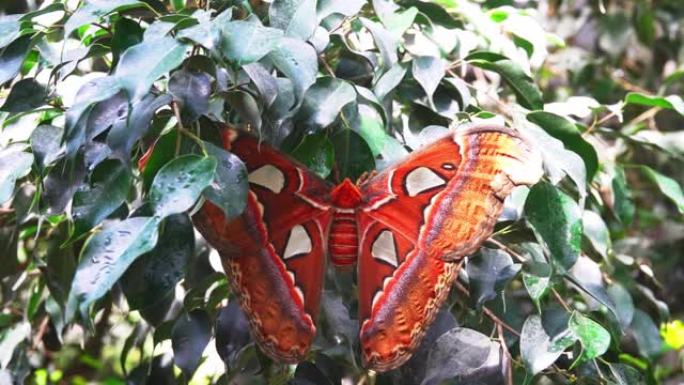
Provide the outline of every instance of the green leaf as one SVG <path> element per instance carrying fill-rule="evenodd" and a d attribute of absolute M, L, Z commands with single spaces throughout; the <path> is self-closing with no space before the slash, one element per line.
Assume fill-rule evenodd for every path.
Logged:
<path fill-rule="evenodd" d="M 116 12 L 135 8 L 146 7 L 150 8 L 145 2 L 134 0 L 89 0 L 84 5 L 79 7 L 67 21 L 64 27 L 64 35 L 67 39 L 77 29 L 84 25 L 96 22 L 106 15 Z"/>
<path fill-rule="evenodd" d="M 541 317 L 537 315 L 530 315 L 526 320 L 522 327 L 520 339 L 520 350 L 522 359 L 527 369 L 532 375 L 536 374 L 550 366 L 554 363 L 567 347 L 571 346 L 575 340 L 571 335 L 567 338 L 554 339 L 554 343 L 552 343 L 551 338 L 543 326 Z"/>
<path fill-rule="evenodd" d="M 286 36 L 298 38 L 302 40 L 308 40 L 312 35 L 317 25 L 316 12 L 316 0 L 275 0 L 269 8 L 269 16 L 270 26 L 284 31 Z"/>
<path fill-rule="evenodd" d="M 259 105 L 255 98 L 248 92 L 240 90 L 236 90 L 224 94 L 224 96 L 230 106 L 240 117 L 240 123 L 246 124 L 257 131 L 261 129 L 262 123 L 262 117 Z"/>
<path fill-rule="evenodd" d="M 345 106 L 356 100 L 356 92 L 353 86 L 346 81 L 330 77 L 321 77 L 316 80 L 316 83 L 307 90 L 304 96 L 303 102 L 297 116 L 296 120 L 302 122 L 305 126 L 315 130 L 319 130 L 330 126 L 337 118 Z"/>
<path fill-rule="evenodd" d="M 149 192 L 149 199 L 156 216 L 163 218 L 169 215 L 185 212 L 193 206 L 204 189 L 212 182 L 217 165 L 217 160 L 213 157 L 202 157 L 197 155 L 189 154 L 175 158 L 161 168 L 155 177 Z"/>
<path fill-rule="evenodd" d="M 316 13 L 317 19 L 319 22 L 325 18 L 333 14 L 341 14 L 345 16 L 351 16 L 357 14 L 366 2 L 363 0 L 318 0 L 316 4 L 317 8 Z"/>
<path fill-rule="evenodd" d="M 684 101 L 680 96 L 676 95 L 663 96 L 651 95 L 635 92 L 629 92 L 624 99 L 624 103 L 629 105 L 630 104 L 647 106 L 652 107 L 659 107 L 675 111 L 684 116 Z"/>
<path fill-rule="evenodd" d="M 525 211 L 532 226 L 546 244 L 557 267 L 564 271 L 571 268 L 579 256 L 581 249 L 581 242 L 583 229 L 582 224 L 582 213 L 578 205 L 567 195 L 549 183 L 539 183 L 532 187 L 525 203 Z"/>
<path fill-rule="evenodd" d="M 392 34 L 379 23 L 373 21 L 363 17 L 360 17 L 361 23 L 370 31 L 377 46 L 380 52 L 382 60 L 382 67 L 386 70 L 390 68 L 398 62 L 397 50 L 398 46 L 398 42 Z"/>
<path fill-rule="evenodd" d="M 162 223 L 158 242 L 154 249 L 138 258 L 127 270 L 121 281 L 123 291 L 130 307 L 141 311 L 146 320 L 154 324 L 162 318 L 168 310 L 168 306 L 162 306 L 169 298 L 173 299 L 176 285 L 185 275 L 186 265 L 193 255 L 195 246 L 195 238 L 191 221 L 186 214 L 178 214 L 167 217 Z"/>
<path fill-rule="evenodd" d="M 71 321 L 78 307 L 85 322 L 89 322 L 88 311 L 91 304 L 106 294 L 119 279 L 130 265 L 141 255 L 151 250 L 157 242 L 158 217 L 135 217 L 121 221 L 109 222 L 103 227 L 102 231 L 91 236 L 85 245 L 81 253 L 80 262 L 74 277 L 65 312 L 66 321 Z"/>
<path fill-rule="evenodd" d="M 540 301 L 549 289 L 552 272 L 551 266 L 545 263 L 538 262 L 534 262 L 528 265 L 527 271 L 522 272 L 523 282 L 531 299 L 532 299 L 539 310 L 540 307 Z"/>
<path fill-rule="evenodd" d="M 634 303 L 632 297 L 627 289 L 619 283 L 615 282 L 608 287 L 607 292 L 609 296 L 615 305 L 617 313 L 617 319 L 624 330 L 631 324 L 635 309 Z"/>
<path fill-rule="evenodd" d="M 585 359 L 590 360 L 603 355 L 609 348 L 611 339 L 608 331 L 596 322 L 576 311 L 574 311 L 571 316 L 568 324 L 569 328 L 578 338 L 583 347 L 582 355 Z"/>
<path fill-rule="evenodd" d="M 587 237 L 595 250 L 604 258 L 607 258 L 609 250 L 611 249 L 611 243 L 610 234 L 607 226 L 599 214 L 593 211 L 588 210 L 584 210 L 583 215 L 583 223 L 584 233 Z"/>
<path fill-rule="evenodd" d="M 385 146 L 388 140 L 388 135 L 385 130 L 384 120 L 378 109 L 366 103 L 358 103 L 358 117 L 354 121 L 352 126 L 363 138 L 369 146 L 374 156 L 380 155 L 385 148 Z"/>
<path fill-rule="evenodd" d="M 221 27 L 232 19 L 232 8 L 228 8 L 211 20 L 209 20 L 211 16 L 210 13 L 204 10 L 198 10 L 193 13 L 193 17 L 198 20 L 198 24 L 192 27 L 181 30 L 177 36 L 183 38 L 191 40 L 201 45 L 210 50 L 213 50 L 220 45 L 221 39 Z"/>
<path fill-rule="evenodd" d="M 16 180 L 25 176 L 30 172 L 33 161 L 33 155 L 22 151 L 22 146 L 12 146 L 4 148 L 0 152 L 0 204 L 4 203 L 12 197 L 14 190 Z"/>
<path fill-rule="evenodd" d="M 15 83 L 0 110 L 15 113 L 27 111 L 42 106 L 45 102 L 47 90 L 33 78 L 26 78 Z"/>
<path fill-rule="evenodd" d="M 594 309 L 598 306 L 590 300 L 597 300 L 600 304 L 605 306 L 617 317 L 618 313 L 613 302 L 606 292 L 603 282 L 603 275 L 599 265 L 588 257 L 583 255 L 575 263 L 565 276 L 575 285 L 584 293 L 588 294 L 591 297 L 585 299 L 590 309 Z"/>
<path fill-rule="evenodd" d="M 400 84 L 404 77 L 406 73 L 407 69 L 403 65 L 399 64 L 395 64 L 386 72 L 379 78 L 373 87 L 373 91 L 376 96 L 378 100 L 382 101 L 388 94 Z"/>
<path fill-rule="evenodd" d="M 616 381 L 616 385 L 643 385 L 644 383 L 643 377 L 640 372 L 636 369 L 630 366 L 624 364 L 620 364 L 610 363 L 608 365 Z"/>
<path fill-rule="evenodd" d="M 613 197 L 614 199 L 612 210 L 624 226 L 629 226 L 633 219 L 636 209 L 632 198 L 632 194 L 630 190 L 625 176 L 624 169 L 620 167 L 616 167 L 614 176 L 612 182 Z"/>
<path fill-rule="evenodd" d="M 684 194 L 680 185 L 675 180 L 660 173 L 647 166 L 638 166 L 650 180 L 655 183 L 659 190 L 675 204 L 681 214 L 684 214 Z"/>
<path fill-rule="evenodd" d="M 0 17 L 0 49 L 5 47 L 11 43 L 18 37 L 20 36 L 21 23 L 20 20 L 23 15 L 4 15 Z"/>
<path fill-rule="evenodd" d="M 292 81 L 296 98 L 300 102 L 302 97 L 309 87 L 315 83 L 318 70 L 318 61 L 316 52 L 312 46 L 300 40 L 286 37 L 282 39 L 272 52 L 267 56 L 279 70 Z"/>
<path fill-rule="evenodd" d="M 542 111 L 535 111 L 527 114 L 527 119 L 532 122 L 538 125 L 554 137 L 562 141 L 566 148 L 576 153 L 582 157 L 586 168 L 586 176 L 588 181 L 592 180 L 598 169 L 598 156 L 595 149 L 591 144 L 584 140 L 576 125 L 565 117 L 548 112 Z"/>
<path fill-rule="evenodd" d="M 179 42 L 173 38 L 168 36 L 146 41 L 131 47 L 124 52 L 116 68 L 114 75 L 118 80 L 124 90 L 126 90 L 130 99 L 136 101 L 146 94 L 154 82 L 160 77 L 178 66 L 182 63 L 189 48 L 188 46 Z"/>
<path fill-rule="evenodd" d="M 485 302 L 496 298 L 497 294 L 502 291 L 507 283 L 516 276 L 522 266 L 519 264 L 514 264 L 510 255 L 504 251 L 499 249 L 491 249 L 482 247 L 480 250 L 480 255 L 476 256 L 469 261 L 466 267 L 466 271 L 469 279 L 470 297 L 474 302 L 478 309 L 481 309 Z"/>
<path fill-rule="evenodd" d="M 190 379 L 200 362 L 203 352 L 211 337 L 211 325 L 207 312 L 197 309 L 187 313 L 182 313 L 175 322 L 173 326 L 171 338 L 174 355 L 174 362 L 183 372 L 186 378 Z"/>
<path fill-rule="evenodd" d="M 444 63 L 440 58 L 429 56 L 419 56 L 414 58 L 412 65 L 412 73 L 414 78 L 421 86 L 427 95 L 430 105 L 434 109 L 433 95 L 445 73 Z"/>
<path fill-rule="evenodd" d="M 303 140 L 289 153 L 296 159 L 305 165 L 312 171 L 322 178 L 327 178 L 331 173 L 335 158 L 334 149 L 333 145 L 329 139 L 327 133 L 323 132 L 319 132 L 311 135 L 305 135 Z"/>
<path fill-rule="evenodd" d="M 220 207 L 228 219 L 234 218 L 241 214 L 246 206 L 248 190 L 248 179 L 247 170 L 243 162 L 236 156 L 210 143 L 205 142 L 205 146 L 209 155 L 213 157 L 217 160 L 216 172 L 213 181 L 203 193 L 204 196 L 213 203 Z"/>
<path fill-rule="evenodd" d="M 107 161 L 96 168 L 91 179 L 93 186 L 87 186 L 78 190 L 74 195 L 72 207 L 72 217 L 74 221 L 74 231 L 71 237 L 75 239 L 100 223 L 119 207 L 125 201 L 131 185 L 131 174 L 129 168 L 119 161 Z"/>
<path fill-rule="evenodd" d="M 351 130 L 344 129 L 339 131 L 330 139 L 333 143 L 335 151 L 335 160 L 340 179 L 349 178 L 353 181 L 357 180 L 363 173 L 369 172 L 375 169 L 375 160 L 371 151 L 368 145 L 359 134 Z"/>
<path fill-rule="evenodd" d="M 259 22 L 239 20 L 237 21 L 231 21 L 221 26 L 221 41 L 219 50 L 225 58 L 240 66 L 246 64 L 258 61 L 265 56 L 280 44 L 284 34 L 281 30 L 262 26 Z"/>
<path fill-rule="evenodd" d="M 469 63 L 480 68 L 498 73 L 502 78 L 513 90 L 520 105 L 531 110 L 538 110 L 543 108 L 542 94 L 532 78 L 527 75 L 518 64 L 500 55 L 489 53 L 476 53 L 465 58 Z"/>
<path fill-rule="evenodd" d="M 659 356 L 663 350 L 663 342 L 658 328 L 649 315 L 639 309 L 636 309 L 633 316 L 632 322 L 630 326 L 630 330 L 636 342 L 641 355 L 650 359 L 653 359 Z"/>
<path fill-rule="evenodd" d="M 418 9 L 415 7 L 410 7 L 400 12 L 394 12 L 386 14 L 382 18 L 382 22 L 391 33 L 398 39 L 400 39 L 407 29 L 413 24 L 418 13 Z"/>

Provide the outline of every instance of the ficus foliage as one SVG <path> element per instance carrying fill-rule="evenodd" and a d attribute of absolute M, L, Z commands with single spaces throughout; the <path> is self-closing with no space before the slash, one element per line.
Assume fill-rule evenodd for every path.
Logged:
<path fill-rule="evenodd" d="M 150 383 L 435 384 L 512 383 L 655 384 L 681 375 L 682 324 L 669 320 L 680 312 L 684 196 L 677 179 L 682 180 L 683 67 L 684 11 L 677 1 L 558 1 L 276 0 L 272 2 L 216 0 L 50 0 L 15 3 L 0 20 L 0 333 L 0 383 L 135 384 Z M 366 372 L 359 363 L 353 274 L 328 271 L 316 343 L 308 361 L 292 367 L 272 362 L 256 349 L 215 254 L 194 230 L 190 215 L 206 199 L 232 217 L 243 212 L 247 191 L 246 169 L 241 160 L 220 146 L 218 122 L 247 128 L 333 182 L 379 170 L 444 132 L 451 122 L 488 121 L 511 126 L 526 134 L 543 153 L 545 177 L 537 186 L 515 189 L 490 241 L 469 260 L 448 301 L 412 360 L 397 370 L 381 374 Z"/>

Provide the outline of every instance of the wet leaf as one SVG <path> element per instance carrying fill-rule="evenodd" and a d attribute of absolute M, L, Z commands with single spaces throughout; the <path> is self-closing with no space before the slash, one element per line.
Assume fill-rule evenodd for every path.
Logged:
<path fill-rule="evenodd" d="M 527 369 L 532 375 L 536 374 L 550 366 L 558 359 L 565 349 L 574 343 L 574 339 L 557 339 L 556 343 L 552 343 L 551 338 L 547 333 L 544 328 L 541 321 L 541 317 L 537 315 L 531 315 L 526 320 L 521 331 L 520 346 L 521 355 Z"/>
<path fill-rule="evenodd" d="M 62 150 L 61 142 L 64 132 L 64 128 L 50 125 L 40 125 L 32 132 L 30 140 L 32 152 L 34 156 L 36 164 L 40 170 L 44 170 L 48 166 L 58 159 Z"/>
<path fill-rule="evenodd" d="M 191 208 L 195 203 L 204 189 L 212 182 L 217 165 L 217 160 L 213 157 L 203 157 L 196 155 L 189 154 L 174 159 L 163 166 L 156 175 L 150 189 L 149 200 L 156 215 L 163 218 L 169 215 L 183 212 Z"/>
<path fill-rule="evenodd" d="M 203 195 L 214 204 L 221 208 L 228 219 L 236 217 L 242 213 L 246 205 L 248 191 L 247 170 L 243 162 L 236 156 L 206 141 L 205 144 L 208 154 L 217 160 L 216 172 L 213 180 L 204 191 Z"/>
<path fill-rule="evenodd" d="M 182 108 L 182 115 L 185 122 L 190 123 L 195 121 L 201 116 L 208 112 L 209 108 L 209 100 L 212 90 L 212 80 L 210 76 L 204 72 L 182 69 L 173 73 L 168 83 L 169 92 L 180 105 Z"/>
<path fill-rule="evenodd" d="M 106 294 L 119 279 L 130 265 L 141 255 L 151 250 L 157 242 L 157 234 L 158 219 L 151 217 L 135 217 L 120 221 L 113 221 L 104 225 L 102 231 L 91 236 L 88 240 L 81 253 L 80 262 L 73 281 L 65 313 L 66 321 L 72 320 L 77 308 L 80 312 L 83 320 L 88 323 L 88 312 L 91 304 Z"/>
<path fill-rule="evenodd" d="M 293 82 L 296 99 L 300 101 L 305 92 L 315 83 L 318 70 L 318 61 L 316 52 L 312 46 L 300 40 L 292 38 L 283 38 L 268 56 L 275 66 L 279 70 Z"/>
<path fill-rule="evenodd" d="M 308 40 L 312 35 L 317 25 L 316 12 L 316 0 L 279 0 L 274 2 L 269 8 L 269 16 L 270 26 L 283 30 L 286 36 L 298 38 L 302 40 Z"/>
<path fill-rule="evenodd" d="M 314 130 L 319 130 L 327 127 L 333 123 L 346 105 L 356 100 L 356 92 L 353 86 L 346 81 L 330 77 L 321 77 L 317 79 L 315 84 L 306 91 L 302 105 L 297 116 L 297 120 Z"/>

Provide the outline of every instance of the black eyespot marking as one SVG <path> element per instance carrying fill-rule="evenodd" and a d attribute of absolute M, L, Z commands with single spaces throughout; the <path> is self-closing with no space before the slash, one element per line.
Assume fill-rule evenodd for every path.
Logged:
<path fill-rule="evenodd" d="M 446 170 L 454 170 L 456 168 L 454 164 L 450 163 L 445 163 L 441 165 L 442 168 Z"/>

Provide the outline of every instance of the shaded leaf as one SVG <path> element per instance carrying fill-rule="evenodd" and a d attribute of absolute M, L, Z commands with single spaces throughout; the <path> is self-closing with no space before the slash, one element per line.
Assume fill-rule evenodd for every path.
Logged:
<path fill-rule="evenodd" d="M 261 112 L 258 103 L 250 93 L 240 90 L 232 91 L 224 95 L 226 99 L 234 111 L 235 111 L 239 114 L 241 122 L 257 130 L 261 130 L 262 121 Z"/>
<path fill-rule="evenodd" d="M 182 115 L 185 122 L 193 122 L 206 113 L 209 109 L 209 100 L 212 90 L 212 80 L 210 76 L 204 72 L 182 69 L 173 73 L 169 81 L 168 87 L 169 92 L 182 107 Z"/>
<path fill-rule="evenodd" d="M 316 0 L 275 0 L 269 8 L 269 16 L 270 26 L 283 30 L 286 36 L 295 37 L 304 40 L 308 40 L 312 35 L 317 25 L 316 12 Z"/>
<path fill-rule="evenodd" d="M 4 15 L 0 17 L 0 49 L 5 47 L 11 43 L 18 37 L 20 36 L 21 23 L 20 20 L 23 15 Z"/>
<path fill-rule="evenodd" d="M 328 16 L 335 14 L 341 14 L 347 16 L 357 14 L 366 2 L 363 0 L 318 0 L 316 4 L 317 9 L 316 11 L 316 15 L 319 22 Z"/>
<path fill-rule="evenodd" d="M 361 136 L 352 130 L 339 130 L 336 134 L 331 137 L 335 151 L 335 161 L 340 180 L 347 177 L 353 180 L 357 180 L 363 173 L 371 171 L 375 169 L 375 161 L 371 150 Z"/>
<path fill-rule="evenodd" d="M 398 86 L 403 79 L 407 70 L 403 65 L 399 64 L 395 64 L 386 72 L 380 77 L 373 87 L 373 91 L 377 97 L 378 100 L 382 100 L 393 90 Z"/>
<path fill-rule="evenodd" d="M 205 142 L 205 146 L 208 154 L 217 160 L 216 170 L 213 181 L 209 185 L 204 191 L 203 195 L 214 204 L 221 208 L 227 218 L 234 218 L 241 214 L 246 206 L 248 190 L 247 174 L 247 170 L 243 162 L 236 156 L 210 143 Z"/>
<path fill-rule="evenodd" d="M 74 230 L 72 236 L 73 240 L 100 223 L 119 207 L 125 200 L 131 186 L 131 173 L 127 166 L 119 161 L 112 161 L 103 164 L 96 169 L 92 177 L 92 186 L 86 186 L 78 190 L 74 195 L 72 209 L 72 218 L 74 222 Z"/>
<path fill-rule="evenodd" d="M 602 257 L 606 258 L 611 247 L 611 243 L 610 234 L 607 226 L 599 214 L 589 210 L 584 210 L 582 219 L 584 232 L 594 248 Z"/>
<path fill-rule="evenodd" d="M 32 152 L 34 156 L 36 164 L 40 170 L 43 170 L 59 158 L 62 148 L 61 143 L 64 132 L 64 128 L 50 125 L 40 125 L 33 130 L 30 140 Z"/>
<path fill-rule="evenodd" d="M 25 58 L 28 53 L 31 46 L 31 36 L 24 36 L 14 41 L 5 48 L 4 48 L 0 54 L 0 85 L 16 77 L 20 70 Z"/>
<path fill-rule="evenodd" d="M 67 21 L 64 27 L 64 31 L 65 37 L 69 37 L 73 31 L 86 24 L 90 24 L 100 20 L 100 18 L 114 12 L 135 8 L 144 7 L 148 6 L 144 2 L 133 0 L 90 0 L 76 10 Z"/>
<path fill-rule="evenodd" d="M 534 262 L 529 265 L 528 270 L 522 273 L 523 282 L 530 297 L 536 305 L 539 310 L 540 307 L 540 300 L 548 290 L 552 273 L 552 269 L 551 266 L 545 263 L 538 262 Z"/>
<path fill-rule="evenodd" d="M 217 351 L 219 355 L 229 368 L 231 364 L 235 362 L 241 350 L 246 346 L 252 342 L 249 323 L 245 314 L 237 301 L 233 300 L 226 306 L 218 310 L 216 321 L 214 329 L 216 338 L 215 342 Z"/>
<path fill-rule="evenodd" d="M 615 305 L 617 313 L 617 318 L 620 324 L 623 329 L 627 328 L 631 323 L 635 309 L 634 303 L 631 294 L 620 284 L 616 282 L 607 287 L 607 292 L 612 301 Z"/>
<path fill-rule="evenodd" d="M 335 157 L 333 145 L 328 138 L 327 132 L 320 132 L 309 135 L 305 135 L 303 139 L 289 154 L 305 165 L 312 171 L 322 178 L 326 178 L 331 173 Z"/>
<path fill-rule="evenodd" d="M 333 382 L 313 363 L 305 361 L 298 364 L 295 371 L 293 385 L 333 385 Z"/>
<path fill-rule="evenodd" d="M 590 309 L 594 309 L 598 306 L 590 301 L 593 299 L 597 301 L 601 304 L 605 306 L 617 317 L 618 313 L 613 302 L 606 292 L 603 282 L 602 273 L 599 265 L 588 257 L 583 255 L 579 257 L 577 261 L 567 273 L 566 277 L 583 292 L 589 295 L 589 298 L 585 298 Z"/>
<path fill-rule="evenodd" d="M 546 183 L 539 183 L 532 187 L 525 204 L 525 211 L 528 216 L 528 220 L 547 246 L 551 254 L 552 259 L 561 270 L 566 270 L 573 266 L 578 257 L 581 250 L 581 239 L 583 230 L 581 211 L 576 203 L 567 195 L 550 184 Z"/>
<path fill-rule="evenodd" d="M 81 152 L 74 159 L 62 158 L 50 171 L 44 181 L 44 198 L 50 214 L 57 214 L 63 211 L 73 196 L 77 189 L 82 184 L 86 173 L 86 169 Z"/>
<path fill-rule="evenodd" d="M 151 217 L 135 217 L 120 221 L 110 222 L 104 225 L 102 231 L 91 236 L 88 240 L 81 253 L 80 262 L 74 277 L 65 312 L 66 321 L 71 321 L 78 307 L 84 321 L 88 322 L 88 310 L 91 304 L 106 294 L 119 279 L 130 265 L 141 255 L 151 250 L 157 242 L 157 234 L 158 219 Z"/>
<path fill-rule="evenodd" d="M 156 175 L 150 189 L 149 200 L 156 215 L 162 218 L 172 214 L 181 213 L 191 208 L 195 203 L 204 189 L 212 182 L 217 165 L 217 160 L 213 157 L 201 157 L 197 155 L 188 154 L 174 159 L 163 166 Z"/>
<path fill-rule="evenodd" d="M 271 106 L 275 100 L 278 94 L 278 86 L 275 77 L 270 74 L 265 67 L 265 66 L 259 63 L 251 63 L 242 67 L 242 68 L 250 78 L 256 87 L 266 107 Z"/>
<path fill-rule="evenodd" d="M 679 210 L 680 214 L 684 214 L 684 193 L 680 185 L 675 180 L 660 173 L 647 166 L 638 166 L 650 180 L 655 183 L 659 190 L 675 204 Z"/>
<path fill-rule="evenodd" d="M 45 102 L 47 91 L 44 87 L 33 78 L 26 78 L 15 83 L 0 110 L 15 113 L 27 111 L 42 106 Z"/>
<path fill-rule="evenodd" d="M 630 328 L 630 330 L 637 343 L 638 348 L 641 355 L 650 359 L 653 359 L 657 357 L 662 353 L 663 341 L 660 335 L 658 327 L 656 325 L 649 315 L 639 309 L 635 309 Z"/>
<path fill-rule="evenodd" d="M 173 359 L 174 363 L 182 370 L 186 378 L 191 378 L 199 363 L 202 357 L 202 354 L 211 337 L 211 325 L 207 312 L 197 309 L 187 313 L 183 313 L 175 322 L 172 331 L 171 340 L 174 354 Z"/>
<path fill-rule="evenodd" d="M 398 42 L 392 34 L 379 23 L 373 21 L 366 18 L 360 17 L 361 22 L 371 33 L 376 45 L 380 51 L 382 59 L 382 67 L 386 70 L 392 67 L 398 60 L 397 52 Z"/>
<path fill-rule="evenodd" d="M 470 290 L 470 296 L 479 309 L 488 301 L 496 298 L 498 292 L 502 291 L 506 284 L 517 274 L 521 267 L 521 264 L 514 264 L 510 255 L 503 250 L 497 249 L 481 248 L 480 255 L 470 259 L 466 267 Z"/>
<path fill-rule="evenodd" d="M 612 210 L 625 227 L 626 226 L 630 225 L 633 219 L 636 209 L 632 198 L 632 194 L 627 182 L 623 168 L 617 167 L 615 169 L 615 174 L 612 181 L 613 196 L 614 200 Z"/>
<path fill-rule="evenodd" d="M 639 371 L 627 365 L 623 364 L 610 363 L 608 365 L 618 385 L 642 385 L 646 383 L 643 380 L 643 376 L 639 372 Z"/>

